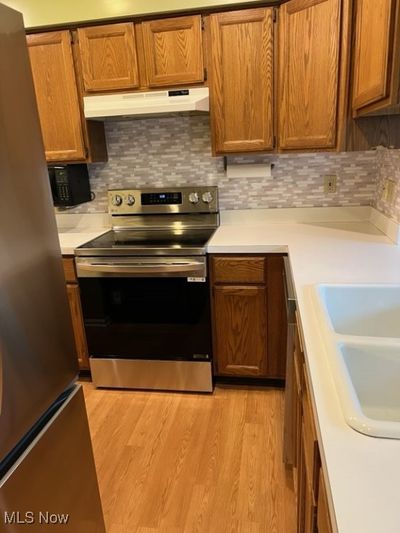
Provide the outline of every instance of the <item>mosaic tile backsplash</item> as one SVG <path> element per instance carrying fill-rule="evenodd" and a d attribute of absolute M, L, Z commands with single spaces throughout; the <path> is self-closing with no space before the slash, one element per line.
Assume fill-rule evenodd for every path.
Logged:
<path fill-rule="evenodd" d="M 377 173 L 377 184 L 374 201 L 374 205 L 378 210 L 400 222 L 400 150 L 380 148 L 379 147 L 376 153 Z M 391 179 L 394 183 L 395 190 L 394 193 L 394 200 L 391 204 L 382 199 L 382 195 L 386 179 Z"/>
<path fill-rule="evenodd" d="M 226 209 L 371 205 L 375 197 L 377 169 L 376 165 L 377 153 L 372 152 L 292 154 L 234 157 L 230 157 L 229 161 L 236 164 L 253 162 L 273 164 L 272 176 L 267 178 L 227 178 L 224 171 L 224 161 L 222 157 L 212 157 L 208 116 L 186 116 L 105 123 L 109 157 L 109 162 L 89 165 L 91 187 L 96 196 L 95 200 L 70 211 L 75 213 L 105 212 L 107 208 L 107 189 L 112 188 L 144 187 L 148 186 L 159 187 L 202 184 L 218 185 L 220 194 L 220 209 Z M 323 175 L 337 174 L 337 193 L 326 195 L 323 189 Z"/>

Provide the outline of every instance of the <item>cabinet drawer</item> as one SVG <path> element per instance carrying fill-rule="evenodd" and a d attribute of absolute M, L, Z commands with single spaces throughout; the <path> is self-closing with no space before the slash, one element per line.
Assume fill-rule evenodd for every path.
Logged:
<path fill-rule="evenodd" d="M 77 282 L 77 278 L 76 276 L 74 259 L 72 258 L 62 258 L 63 264 L 65 279 L 67 283 L 75 283 Z"/>
<path fill-rule="evenodd" d="M 212 257 L 212 273 L 214 283 L 265 283 L 265 268 L 266 258 L 261 256 L 259 257 L 251 256 L 231 257 L 226 256 L 222 257 Z"/>

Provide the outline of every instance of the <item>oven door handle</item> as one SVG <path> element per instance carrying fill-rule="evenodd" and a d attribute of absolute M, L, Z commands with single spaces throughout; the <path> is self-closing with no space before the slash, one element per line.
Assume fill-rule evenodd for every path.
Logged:
<path fill-rule="evenodd" d="M 99 262 L 77 262 L 76 266 L 78 277 L 198 277 L 205 278 L 206 274 L 206 268 L 204 263 L 194 261 L 190 262 L 152 263 L 117 263 Z"/>

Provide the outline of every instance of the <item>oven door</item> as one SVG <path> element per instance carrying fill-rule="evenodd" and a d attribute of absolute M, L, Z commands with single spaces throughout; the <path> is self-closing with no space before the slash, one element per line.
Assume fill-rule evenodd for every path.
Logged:
<path fill-rule="evenodd" d="M 171 376 L 176 375 L 183 376 L 183 382 L 188 371 L 190 375 L 197 370 L 207 376 L 207 388 L 211 388 L 211 341 L 210 298 L 205 257 L 187 257 L 170 258 L 153 257 L 149 258 L 77 258 L 76 262 L 87 341 L 91 360 L 92 376 L 98 386 L 127 386 L 135 388 L 153 388 L 187 390 L 200 390 L 193 386 L 189 387 L 175 383 Z M 159 376 L 149 380 L 149 374 L 162 374 L 168 383 L 163 383 Z M 109 378 L 117 366 L 119 377 Z M 126 384 L 126 377 L 129 373 L 137 378 L 130 377 Z M 99 367 L 102 373 L 99 378 Z"/>

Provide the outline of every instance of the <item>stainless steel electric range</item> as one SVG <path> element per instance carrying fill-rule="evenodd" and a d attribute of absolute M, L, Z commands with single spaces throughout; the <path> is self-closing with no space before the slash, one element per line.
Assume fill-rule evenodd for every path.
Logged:
<path fill-rule="evenodd" d="M 211 392 L 213 388 L 212 375 L 212 354 L 209 282 L 207 268 L 206 245 L 219 224 L 217 187 L 169 188 L 165 189 L 121 190 L 109 190 L 109 207 L 113 230 L 75 249 L 76 263 L 93 383 L 99 387 L 108 387 Z"/>

